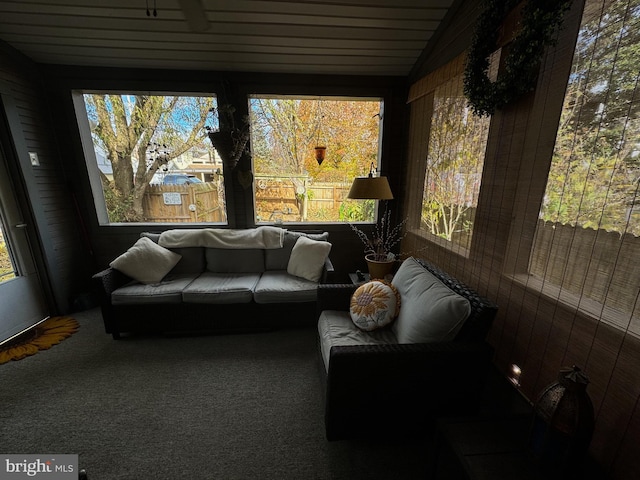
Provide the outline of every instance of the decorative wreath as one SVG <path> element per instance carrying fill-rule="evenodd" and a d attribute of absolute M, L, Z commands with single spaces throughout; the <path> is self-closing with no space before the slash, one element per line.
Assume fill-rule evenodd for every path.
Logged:
<path fill-rule="evenodd" d="M 489 57 L 495 49 L 500 28 L 507 14 L 518 4 L 520 0 L 485 0 L 486 7 L 477 22 L 466 62 L 463 83 L 463 90 L 474 113 L 480 116 L 487 116 L 524 94 L 534 89 L 545 46 L 554 45 L 557 40 L 555 33 L 561 26 L 565 13 L 570 7 L 573 0 L 527 0 L 523 8 L 519 31 L 509 47 L 503 69 L 493 83 L 488 77 Z"/>

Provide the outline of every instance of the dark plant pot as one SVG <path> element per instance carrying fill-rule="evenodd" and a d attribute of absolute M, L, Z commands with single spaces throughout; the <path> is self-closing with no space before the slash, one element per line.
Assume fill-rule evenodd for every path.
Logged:
<path fill-rule="evenodd" d="M 380 256 L 373 254 L 369 254 L 364 257 L 367 263 L 370 276 L 371 279 L 384 279 L 388 275 L 393 274 L 395 265 L 395 260 L 390 260 L 387 258 L 380 258 Z"/>

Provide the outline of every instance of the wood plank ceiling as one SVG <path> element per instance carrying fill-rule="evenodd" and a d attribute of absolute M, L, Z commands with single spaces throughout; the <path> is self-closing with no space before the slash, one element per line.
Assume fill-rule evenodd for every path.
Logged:
<path fill-rule="evenodd" d="M 106 0 L 0 0 L 0 39 L 39 63 L 66 65 L 287 73 L 363 75 L 408 75 L 429 40 L 443 21 L 456 0 Z M 194 22 L 205 19 L 206 30 L 198 31 L 198 25 L 186 22 L 185 15 L 195 11 Z M 198 13 L 198 3 L 205 11 Z"/>

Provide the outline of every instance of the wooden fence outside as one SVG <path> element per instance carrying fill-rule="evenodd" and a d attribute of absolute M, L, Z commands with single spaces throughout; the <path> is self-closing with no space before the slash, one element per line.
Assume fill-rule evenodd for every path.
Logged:
<path fill-rule="evenodd" d="M 540 220 L 530 263 L 529 272 L 549 283 L 559 286 L 564 290 L 627 314 L 632 312 L 637 316 L 640 306 L 636 304 L 640 285 L 640 238 L 629 234 L 621 235 L 615 232 L 574 227 Z"/>
<path fill-rule="evenodd" d="M 152 222 L 181 223 L 195 222 L 222 223 L 226 222 L 226 212 L 221 205 L 223 201 L 218 186 L 212 182 L 186 185 L 150 185 L 143 200 L 143 212 L 146 219 Z"/>
<path fill-rule="evenodd" d="M 255 177 L 256 193 L 256 213 L 261 221 L 272 221 L 276 219 L 284 221 L 335 221 L 338 217 L 338 210 L 348 193 L 350 186 L 342 183 L 317 183 L 309 184 L 305 178 L 297 179 L 297 186 L 291 179 L 284 177 L 277 178 L 257 176 Z"/>
<path fill-rule="evenodd" d="M 333 221 L 337 218 L 340 206 L 346 197 L 350 186 L 342 183 L 316 183 L 309 185 L 306 179 L 302 179 L 295 184 L 288 177 L 272 178 L 256 176 L 255 183 L 257 214 L 261 221 L 320 221 L 324 220 Z M 206 222 L 217 223 L 226 221 L 222 192 L 215 182 L 184 185 L 150 185 L 143 200 L 143 212 L 147 221 L 170 223 Z"/>

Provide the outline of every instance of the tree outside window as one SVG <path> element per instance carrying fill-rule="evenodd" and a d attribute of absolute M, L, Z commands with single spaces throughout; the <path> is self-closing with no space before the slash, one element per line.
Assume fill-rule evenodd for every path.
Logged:
<path fill-rule="evenodd" d="M 421 229 L 466 249 L 470 247 L 474 220 L 480 186 L 490 119 L 473 115 L 462 92 L 462 76 L 460 75 L 436 88 L 434 96 L 421 215 Z"/>
<path fill-rule="evenodd" d="M 613 325 L 640 334 L 638 285 L 640 281 L 640 216 L 640 97 L 638 60 L 640 56 L 640 32 L 637 27 L 640 16 L 640 0 L 613 1 L 589 0 L 586 4 L 574 55 L 544 197 L 529 264 L 529 275 L 562 300 Z"/>
<path fill-rule="evenodd" d="M 197 222 L 226 224 L 226 207 L 224 195 L 224 174 L 230 175 L 208 137 L 206 127 L 217 129 L 218 118 L 213 114 L 218 108 L 215 96 L 179 96 L 84 92 L 82 96 L 94 148 L 95 164 L 93 170 L 100 179 L 101 190 L 93 193 L 100 196 L 108 217 L 107 223 L 138 222 Z M 378 170 L 381 123 L 383 103 L 380 99 L 361 98 L 275 97 L 262 96 L 250 98 L 250 138 L 256 223 L 314 222 L 374 222 L 376 204 L 372 201 L 350 200 L 346 197 L 354 177 L 367 175 L 372 165 Z M 318 160 L 315 147 L 324 147 L 323 160 Z"/>
<path fill-rule="evenodd" d="M 255 223 L 374 221 L 374 205 L 372 201 L 347 200 L 346 197 L 354 177 L 367 175 L 371 165 L 378 168 L 382 109 L 382 102 L 378 99 L 345 99 L 254 96 L 250 101 L 251 138 L 255 194 Z M 324 159 L 320 161 L 316 158 L 316 147 L 326 147 Z"/>
<path fill-rule="evenodd" d="M 638 96 L 640 45 L 640 32 L 636 27 L 640 13 L 640 1 L 609 2 L 605 15 L 592 15 L 602 10 L 588 9 L 579 36 L 566 94 L 544 201 L 540 214 L 542 220 L 575 226 L 640 235 L 640 214 L 637 201 L 640 172 L 640 104 Z"/>
<path fill-rule="evenodd" d="M 90 129 L 109 223 L 130 222 L 183 222 L 195 219 L 206 219 L 203 210 L 217 211 L 220 222 L 226 223 L 222 183 L 222 167 L 208 138 L 205 126 L 214 126 L 215 120 L 211 112 L 216 105 L 215 96 L 180 96 L 104 93 L 84 93 L 83 97 Z M 186 179 L 196 178 L 206 185 L 199 185 L 192 181 L 174 182 L 188 184 L 192 190 L 163 186 L 163 179 L 168 175 L 183 175 Z"/>

